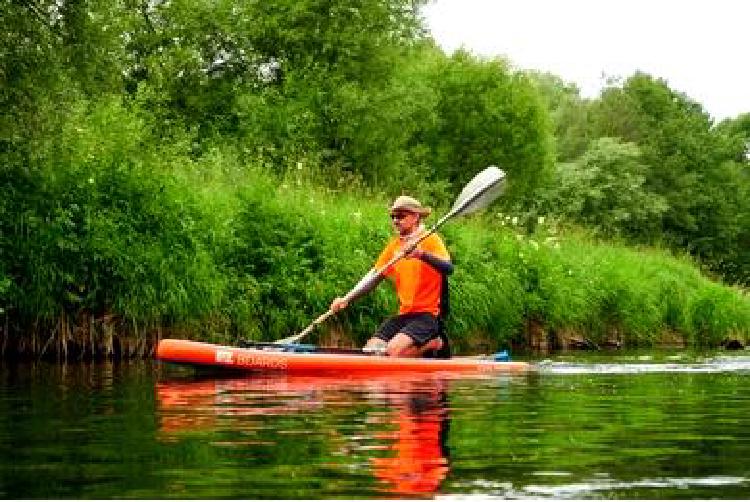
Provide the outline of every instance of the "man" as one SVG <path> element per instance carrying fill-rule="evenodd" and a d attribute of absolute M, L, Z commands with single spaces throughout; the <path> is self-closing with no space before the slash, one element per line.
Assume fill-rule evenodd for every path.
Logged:
<path fill-rule="evenodd" d="M 414 247 L 414 242 L 426 231 L 422 220 L 432 211 L 410 196 L 399 196 L 390 207 L 391 222 L 398 234 L 385 247 L 373 268 L 357 286 L 347 295 L 333 300 L 329 309 L 336 312 L 346 308 L 350 302 L 370 292 L 387 276 L 394 282 L 400 305 L 398 315 L 387 319 L 365 346 L 365 351 L 384 351 L 387 355 L 397 357 L 417 357 L 449 353 L 446 339 L 442 332 L 442 318 L 448 311 L 448 292 L 447 277 L 453 270 L 450 256 L 441 238 L 435 232 Z M 378 270 L 385 266 L 398 252 L 406 252 L 406 256 L 378 275 Z"/>

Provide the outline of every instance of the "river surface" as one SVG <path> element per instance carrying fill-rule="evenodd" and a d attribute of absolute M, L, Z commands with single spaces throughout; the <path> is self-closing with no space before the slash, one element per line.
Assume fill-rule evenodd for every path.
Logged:
<path fill-rule="evenodd" d="M 184 369 L 147 362 L 57 365 L 44 363 L 0 366 L 0 498 L 242 498 L 247 499 L 482 498 L 747 499 L 750 489 L 750 355 L 728 354 L 704 356 L 640 354 L 596 357 L 560 356 L 538 363 L 538 370 L 527 375 L 485 377 L 480 379 L 280 377 L 200 377 Z"/>

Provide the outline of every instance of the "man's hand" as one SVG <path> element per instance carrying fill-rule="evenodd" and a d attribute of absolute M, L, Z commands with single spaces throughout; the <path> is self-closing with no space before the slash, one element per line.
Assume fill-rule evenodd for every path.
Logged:
<path fill-rule="evenodd" d="M 348 302 L 344 298 L 340 297 L 336 297 L 332 302 L 329 308 L 335 313 L 340 311 L 344 309 L 348 306 Z"/>
<path fill-rule="evenodd" d="M 425 252 L 418 248 L 416 248 L 412 250 L 406 255 L 408 258 L 420 259 L 424 256 Z"/>
<path fill-rule="evenodd" d="M 412 243 L 414 244 L 409 244 L 404 247 L 403 251 L 404 257 L 409 258 L 420 259 L 424 255 L 424 251 L 418 248 L 418 243 Z"/>

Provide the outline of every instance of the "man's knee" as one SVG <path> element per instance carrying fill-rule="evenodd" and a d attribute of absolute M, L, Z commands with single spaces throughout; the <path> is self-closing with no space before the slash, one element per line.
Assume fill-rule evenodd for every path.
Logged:
<path fill-rule="evenodd" d="M 413 339 L 408 335 L 403 333 L 399 333 L 392 338 L 388 344 L 387 351 L 387 355 L 393 357 L 417 357 L 421 355 L 421 350 L 416 345 Z"/>

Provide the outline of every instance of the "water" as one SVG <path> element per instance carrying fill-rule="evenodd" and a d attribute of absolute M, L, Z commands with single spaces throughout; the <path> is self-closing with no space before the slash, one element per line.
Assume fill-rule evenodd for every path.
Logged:
<path fill-rule="evenodd" d="M 255 499 L 424 498 L 487 498 L 746 499 L 750 493 L 750 357 L 702 357 L 642 355 L 617 359 L 561 357 L 539 363 L 539 371 L 528 375 L 449 380 L 432 377 L 367 379 L 292 377 L 217 378 L 196 376 L 182 369 L 149 363 L 70 365 L 38 364 L 0 367 L 0 498 L 236 498 Z"/>

